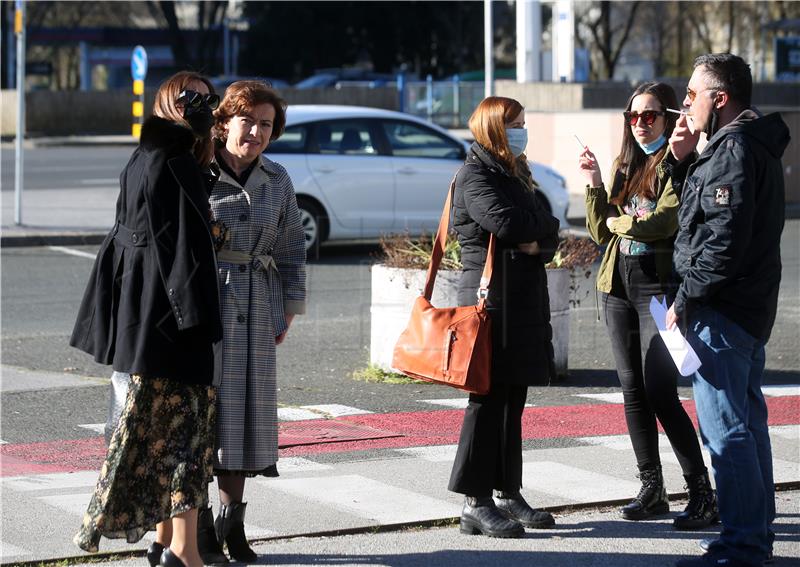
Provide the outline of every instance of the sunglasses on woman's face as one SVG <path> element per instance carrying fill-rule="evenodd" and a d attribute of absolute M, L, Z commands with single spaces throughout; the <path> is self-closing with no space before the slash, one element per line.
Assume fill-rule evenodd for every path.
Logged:
<path fill-rule="evenodd" d="M 218 108 L 220 101 L 219 95 L 215 94 L 203 94 L 190 90 L 185 90 L 180 93 L 176 103 L 190 107 L 197 108 L 202 104 L 204 104 L 213 110 Z"/>
<path fill-rule="evenodd" d="M 634 111 L 625 111 L 623 114 L 626 121 L 630 126 L 635 126 L 640 118 L 646 126 L 651 126 L 656 121 L 657 116 L 665 116 L 665 111 L 646 110 L 641 113 L 638 113 Z"/>

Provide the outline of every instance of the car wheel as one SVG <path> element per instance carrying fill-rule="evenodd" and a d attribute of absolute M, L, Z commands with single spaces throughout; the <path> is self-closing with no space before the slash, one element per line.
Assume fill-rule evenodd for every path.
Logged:
<path fill-rule="evenodd" d="M 311 200 L 306 198 L 298 198 L 297 201 L 305 237 L 306 251 L 313 251 L 317 254 L 321 243 L 327 235 L 327 220 L 321 207 Z"/>

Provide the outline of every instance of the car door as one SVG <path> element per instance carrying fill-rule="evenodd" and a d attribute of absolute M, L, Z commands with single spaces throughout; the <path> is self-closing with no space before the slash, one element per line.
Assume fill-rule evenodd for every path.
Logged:
<path fill-rule="evenodd" d="M 396 188 L 395 209 L 395 229 L 406 230 L 413 234 L 436 231 L 451 179 L 464 160 L 465 152 L 463 145 L 433 129 L 414 122 L 397 119 L 381 120 L 384 134 L 391 149 Z"/>
<path fill-rule="evenodd" d="M 344 119 L 315 122 L 307 161 L 311 174 L 317 183 L 330 209 L 329 214 L 353 237 L 376 237 L 393 229 L 395 189 L 392 158 L 379 150 L 380 142 L 376 130 L 379 126 L 372 121 L 360 119 Z"/>

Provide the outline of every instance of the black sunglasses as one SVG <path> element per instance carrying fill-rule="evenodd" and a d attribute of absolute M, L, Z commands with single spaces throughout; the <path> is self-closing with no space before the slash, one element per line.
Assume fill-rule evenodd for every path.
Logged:
<path fill-rule="evenodd" d="M 176 103 L 190 107 L 197 108 L 202 104 L 204 104 L 213 110 L 217 109 L 220 102 L 220 97 L 216 94 L 202 94 L 192 90 L 184 90 L 179 95 Z"/>
<path fill-rule="evenodd" d="M 653 124 L 658 116 L 665 116 L 667 112 L 663 111 L 647 110 L 641 113 L 629 111 L 622 112 L 625 120 L 630 126 L 635 126 L 640 118 L 641 118 L 645 125 L 650 126 Z"/>

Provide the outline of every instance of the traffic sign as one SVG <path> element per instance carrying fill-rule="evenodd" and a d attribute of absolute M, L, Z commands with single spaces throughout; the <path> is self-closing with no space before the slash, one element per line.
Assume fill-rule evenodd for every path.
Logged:
<path fill-rule="evenodd" d="M 145 48 L 139 45 L 134 48 L 131 59 L 131 67 L 132 77 L 134 81 L 144 80 L 147 72 L 148 60 Z"/>

